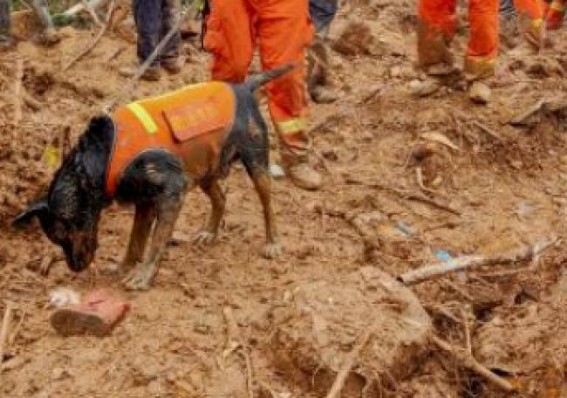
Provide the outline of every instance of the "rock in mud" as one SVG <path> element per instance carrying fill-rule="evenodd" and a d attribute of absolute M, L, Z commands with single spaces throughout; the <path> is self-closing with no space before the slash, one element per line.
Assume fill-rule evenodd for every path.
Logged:
<path fill-rule="evenodd" d="M 346 56 L 365 55 L 369 55 L 373 52 L 371 50 L 375 43 L 375 39 L 368 24 L 362 21 L 356 20 L 358 21 L 352 21 L 347 24 L 338 37 L 333 45 L 334 50 Z"/>
<path fill-rule="evenodd" d="M 472 102 L 479 104 L 486 104 L 490 101 L 492 93 L 490 87 L 483 83 L 478 81 L 473 83 L 469 90 L 469 97 Z"/>
<path fill-rule="evenodd" d="M 385 273 L 374 267 L 367 267 L 332 282 L 319 281 L 298 286 L 286 306 L 275 308 L 271 315 L 275 332 L 270 345 L 273 351 L 273 361 L 282 371 L 296 382 L 315 389 L 318 394 L 328 391 L 346 357 L 352 349 L 358 337 L 370 328 L 373 334 L 369 342 L 361 352 L 356 366 L 347 379 L 344 396 L 359 396 L 365 385 L 377 393 L 388 380 L 396 379 L 409 375 L 419 362 L 420 356 L 426 351 L 427 339 L 432 327 L 430 318 L 412 292 Z"/>
<path fill-rule="evenodd" d="M 422 81 L 423 80 L 412 80 L 409 84 L 410 93 L 414 96 L 419 97 L 425 97 L 433 94 L 439 90 L 440 84 L 436 80 L 430 79 Z"/>

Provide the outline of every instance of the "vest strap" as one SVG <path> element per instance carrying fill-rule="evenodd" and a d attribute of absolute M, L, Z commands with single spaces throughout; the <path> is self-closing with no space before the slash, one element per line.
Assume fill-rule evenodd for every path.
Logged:
<path fill-rule="evenodd" d="M 152 135 L 158 132 L 158 127 L 153 119 L 143 106 L 136 102 L 127 105 L 127 107 L 138 119 L 141 123 L 148 134 Z"/>

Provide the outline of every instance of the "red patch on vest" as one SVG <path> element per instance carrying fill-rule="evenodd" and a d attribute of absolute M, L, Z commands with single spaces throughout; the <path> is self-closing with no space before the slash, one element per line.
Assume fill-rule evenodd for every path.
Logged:
<path fill-rule="evenodd" d="M 225 127 L 226 125 L 226 119 L 219 110 L 219 107 L 213 99 L 208 99 L 191 103 L 171 109 L 163 110 L 164 117 L 175 139 L 180 143 Z"/>

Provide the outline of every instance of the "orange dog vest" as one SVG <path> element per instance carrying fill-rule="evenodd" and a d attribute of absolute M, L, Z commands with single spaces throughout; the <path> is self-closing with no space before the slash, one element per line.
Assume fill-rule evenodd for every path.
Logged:
<path fill-rule="evenodd" d="M 202 177 L 206 172 L 218 169 L 222 147 L 228 133 L 232 127 L 235 118 L 236 102 L 234 93 L 228 84 L 219 81 L 192 85 L 162 96 L 142 100 L 117 108 L 112 117 L 115 124 L 115 134 L 114 143 L 107 170 L 106 192 L 111 198 L 115 193 L 120 179 L 127 166 L 144 151 L 155 149 L 162 149 L 177 155 L 183 159 L 187 173 L 193 177 Z"/>

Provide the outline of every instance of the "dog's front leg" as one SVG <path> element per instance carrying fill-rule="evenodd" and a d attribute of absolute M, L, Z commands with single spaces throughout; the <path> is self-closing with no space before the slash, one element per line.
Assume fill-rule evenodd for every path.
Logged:
<path fill-rule="evenodd" d="M 282 253 L 282 248 L 279 240 L 275 223 L 275 219 L 271 203 L 271 178 L 266 169 L 256 169 L 251 172 L 251 176 L 263 207 L 266 235 L 266 243 L 264 247 L 263 253 L 266 258 L 271 259 L 278 257 Z"/>
<path fill-rule="evenodd" d="M 212 208 L 211 214 L 209 216 L 206 225 L 197 234 L 194 240 L 197 244 L 202 244 L 207 245 L 212 243 L 215 239 L 217 235 L 220 223 L 224 214 L 226 199 L 217 179 L 201 184 L 201 188 L 209 198 L 211 202 Z"/>
<path fill-rule="evenodd" d="M 135 216 L 127 252 L 122 263 L 122 267 L 128 268 L 142 261 L 146 246 L 150 231 L 156 216 L 156 209 L 153 204 L 145 203 L 136 205 Z"/>
<path fill-rule="evenodd" d="M 180 212 L 183 202 L 184 195 L 177 195 L 174 197 L 170 196 L 157 201 L 157 217 L 150 245 L 149 252 L 145 261 L 137 265 L 135 269 L 123 281 L 127 289 L 134 290 L 146 290 L 150 288 L 153 279 L 157 272 L 160 260 L 166 248 L 167 243 L 172 235 L 174 226 Z"/>

